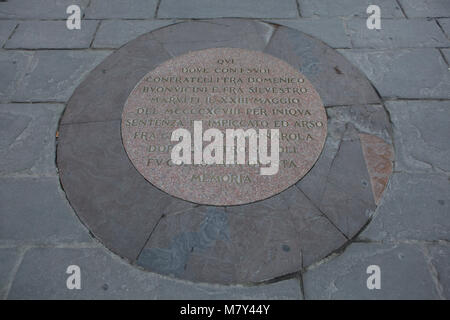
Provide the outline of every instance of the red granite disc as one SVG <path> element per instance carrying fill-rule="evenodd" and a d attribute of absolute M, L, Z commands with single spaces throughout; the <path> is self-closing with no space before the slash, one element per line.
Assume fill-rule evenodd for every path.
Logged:
<path fill-rule="evenodd" d="M 301 179 L 312 167 L 321 153 L 327 133 L 327 116 L 320 97 L 309 81 L 298 71 L 286 62 L 265 53 L 234 48 L 213 48 L 188 53 L 165 62 L 148 73 L 136 86 L 126 101 L 122 117 L 122 138 L 127 154 L 138 171 L 152 184 L 171 195 L 196 203 L 214 205 L 235 205 L 248 203 L 264 199 L 281 192 Z M 225 142 L 226 129 L 268 129 L 279 129 L 279 143 L 280 147 L 278 173 L 271 175 L 262 175 L 260 169 L 268 165 L 248 165 L 248 143 L 245 164 L 191 164 L 175 165 L 171 160 L 171 150 L 179 142 L 171 141 L 172 132 L 179 128 L 187 129 L 191 134 L 192 144 L 194 140 L 193 121 L 201 121 L 203 132 L 210 128 L 217 128 L 223 133 Z M 203 142 L 204 149 L 210 142 Z"/>

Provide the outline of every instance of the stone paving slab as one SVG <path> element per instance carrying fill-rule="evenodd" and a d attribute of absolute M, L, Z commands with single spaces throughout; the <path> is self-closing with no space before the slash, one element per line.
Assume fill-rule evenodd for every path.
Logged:
<path fill-rule="evenodd" d="M 47 102 L 51 101 L 60 102 L 67 101 L 74 90 L 88 73 L 110 53 L 109 51 L 87 51 L 77 50 L 73 51 L 61 50 L 41 50 L 39 51 L 6 51 L 0 52 L 0 65 L 5 72 L 6 77 L 0 77 L 0 99 L 6 102 L 12 101 L 21 102 L 35 101 L 36 102 Z"/>
<path fill-rule="evenodd" d="M 425 17 L 448 17 L 450 14 L 450 2 L 446 0 L 398 0 L 402 7 L 405 13 L 408 18 Z"/>
<path fill-rule="evenodd" d="M 109 19 L 113 18 L 130 19 L 150 19 L 154 17 L 158 1 L 156 0 L 135 0 L 131 1 L 115 0 L 91 0 L 90 4 L 86 10 L 85 17 L 87 19 Z"/>
<path fill-rule="evenodd" d="M 19 250 L 15 248 L 0 248 L 0 262 L 1 260 L 0 267 L 0 299 L 6 299 L 7 293 L 9 289 L 9 286 L 12 281 L 14 277 L 14 272 L 20 260 L 21 254 Z"/>
<path fill-rule="evenodd" d="M 175 20 L 151 20 L 147 21 L 135 20 L 103 20 L 97 32 L 92 46 L 95 48 L 118 48 L 132 40 L 143 34 L 165 26 L 173 24 Z"/>
<path fill-rule="evenodd" d="M 295 279 L 282 281 L 272 284 L 254 287 L 232 286 L 220 286 L 195 284 L 168 279 L 152 273 L 139 270 L 116 257 L 112 257 L 105 249 L 88 248 L 80 249 L 50 248 L 37 248 L 28 250 L 19 269 L 8 296 L 9 299 L 227 299 L 301 299 L 301 291 L 299 281 Z M 81 268 L 81 290 L 67 290 L 66 285 L 66 268 L 73 263 Z"/>
<path fill-rule="evenodd" d="M 327 183 L 325 187 L 318 206 L 348 238 L 352 238 L 364 225 L 372 214 L 376 207 L 370 183 L 370 180 L 364 159 L 360 139 L 356 136 L 341 141 L 338 152 L 332 163 L 327 176 Z M 348 164 L 352 164 L 347 168 L 352 168 L 352 175 L 347 175 L 348 171 L 344 169 Z"/>
<path fill-rule="evenodd" d="M 11 20 L 13 21 L 3 20 L 5 21 L 0 21 L 0 47 L 4 47 L 3 46 L 6 42 L 11 34 L 12 34 L 18 23 L 18 22 Z"/>
<path fill-rule="evenodd" d="M 31 175 L 51 175 L 56 176 L 55 153 L 55 136 L 58 122 L 64 106 L 60 104 L 0 104 L 0 175 L 22 174 Z"/>
<path fill-rule="evenodd" d="M 376 205 L 379 205 L 383 194 L 387 186 L 390 176 L 393 171 L 394 151 L 393 146 L 377 136 L 361 133 L 359 135 L 365 160 L 367 165 L 371 185 Z"/>
<path fill-rule="evenodd" d="M 163 28 L 152 34 L 153 38 L 161 43 L 168 52 L 174 57 L 188 52 L 216 47 L 220 48 L 224 47 L 239 48 L 261 51 L 265 48 L 274 30 L 273 26 L 262 22 L 239 19 L 218 19 L 213 21 L 206 20 L 194 21 L 189 21 L 177 24 L 168 28 Z"/>
<path fill-rule="evenodd" d="M 301 292 L 301 287 L 298 279 L 288 279 L 268 284 L 253 286 L 241 286 L 237 285 L 233 286 L 209 285 L 195 284 L 183 285 L 178 282 L 173 281 L 167 281 L 159 286 L 159 299 L 186 299 L 231 300 L 291 300 L 302 300 L 303 296 Z"/>
<path fill-rule="evenodd" d="M 109 57 L 93 71 L 72 97 L 65 112 L 58 142 L 58 161 L 62 182 L 70 201 L 81 218 L 104 244 L 120 255 L 134 261 L 150 270 L 194 281 L 229 283 L 248 283 L 261 282 L 295 272 L 325 256 L 342 245 L 364 226 L 375 206 L 375 197 L 359 134 L 366 133 L 389 143 L 388 123 L 384 110 L 378 105 L 348 107 L 349 113 L 345 121 L 335 121 L 333 129 L 338 141 L 343 140 L 337 159 L 324 176 L 335 187 L 322 195 L 323 200 L 315 205 L 295 187 L 293 196 L 283 195 L 241 208 L 226 208 L 235 215 L 213 217 L 183 204 L 174 212 L 164 207 L 167 199 L 143 181 L 124 155 L 117 126 L 124 101 L 137 80 L 136 76 L 145 61 L 148 69 L 168 59 L 167 51 L 174 55 L 204 48 L 228 46 L 263 50 L 275 29 L 269 50 L 276 55 L 283 55 L 282 46 L 291 44 L 285 38 L 296 42 L 296 46 L 288 47 L 288 57 L 298 67 L 298 54 L 302 59 L 300 68 L 307 71 L 326 93 L 330 77 L 343 84 L 348 78 L 354 81 L 347 91 L 335 88 L 329 93 L 328 100 L 346 98 L 351 103 L 361 102 L 355 96 L 366 102 L 379 102 L 376 92 L 362 74 L 340 55 L 321 42 L 295 30 L 242 19 L 221 19 L 212 21 L 200 21 L 181 23 L 146 34 L 126 45 Z M 253 227 L 254 236 L 248 239 L 248 226 L 263 213 L 268 216 Z M 338 173 L 348 163 L 355 174 L 349 178 Z M 123 188 L 136 190 L 131 200 L 123 198 Z M 347 192 L 342 197 L 337 211 L 333 199 L 340 196 L 347 183 Z M 124 209 L 116 208 L 125 204 L 131 214 L 124 215 Z M 115 180 L 121 180 L 120 188 L 114 185 Z M 93 186 L 87 193 L 84 185 Z M 121 228 L 126 222 L 128 229 Z"/>
<path fill-rule="evenodd" d="M 446 63 L 437 49 L 429 48 L 418 48 L 415 49 L 379 50 L 361 49 L 338 49 L 341 53 L 362 70 L 375 86 L 380 94 L 384 97 L 389 98 L 410 98 L 419 99 L 423 98 L 446 99 L 450 98 L 450 74 Z"/>
<path fill-rule="evenodd" d="M 285 62 L 263 53 L 233 48 L 211 48 L 211 49 L 193 52 L 168 61 L 146 75 L 131 93 L 123 110 L 122 123 L 122 140 L 128 155 L 136 169 L 152 184 L 171 195 L 194 203 L 220 206 L 245 204 L 265 199 L 281 192 L 294 184 L 308 172 L 320 154 L 326 137 L 326 113 L 319 96 L 307 79 L 294 68 Z M 175 166 L 170 163 L 170 150 L 162 151 L 163 146 L 173 145 L 170 135 L 175 126 L 191 126 L 194 120 L 202 120 L 205 126 L 216 126 L 224 130 L 240 122 L 239 126 L 248 127 L 262 127 L 256 122 L 262 120 L 264 128 L 276 128 L 281 120 L 286 124 L 281 134 L 280 160 L 281 170 L 274 176 L 261 176 L 259 168 L 248 166 Z M 299 92 L 289 95 L 276 93 L 269 95 L 260 91 L 256 93 L 255 85 L 261 90 L 267 90 L 267 78 L 260 82 L 263 76 L 259 70 L 263 65 L 273 83 L 287 79 Z M 189 96 L 192 91 L 192 82 L 186 84 L 186 79 L 191 79 L 186 68 L 208 92 L 195 90 L 196 101 L 186 102 L 177 101 L 172 105 L 173 94 L 182 92 L 178 97 Z M 316 128 L 308 127 L 306 121 L 299 121 L 299 115 L 288 114 L 279 115 L 283 103 L 285 108 L 296 108 L 300 105 L 307 109 L 295 111 L 307 117 L 301 120 L 313 120 Z M 222 111 L 215 114 L 198 114 L 199 108 L 210 108 L 212 106 L 239 109 L 239 113 Z M 221 62 L 225 57 L 234 63 L 230 71 L 236 78 L 224 78 L 216 72 L 220 70 L 227 72 Z M 146 130 L 147 137 L 154 136 L 157 141 L 137 138 L 136 131 Z M 168 76 L 170 80 L 179 79 L 167 85 L 172 94 L 160 94 Z M 234 86 L 239 86 L 240 92 L 230 92 L 228 79 L 236 79 Z M 162 118 L 172 121 L 161 125 L 159 120 L 155 127 L 148 119 Z M 255 108 L 259 109 L 263 106 L 265 115 L 258 116 L 249 112 Z M 154 111 L 153 117 L 139 112 L 143 106 Z M 281 99 L 267 104 L 267 97 Z M 219 92 L 230 100 L 224 104 Z M 243 103 L 244 92 L 251 94 Z M 192 71 L 194 67 L 205 72 Z M 250 121 L 249 126 L 241 120 Z M 303 151 L 295 154 L 294 149 Z M 140 124 L 148 122 L 145 128 Z M 288 126 L 286 120 L 291 121 Z M 159 148 L 159 152 L 153 148 Z"/>
<path fill-rule="evenodd" d="M 416 245 L 394 245 L 359 243 L 353 243 L 339 256 L 335 257 L 311 270 L 307 271 L 303 276 L 305 299 L 421 299 L 437 299 L 442 298 L 439 294 L 422 250 Z M 369 275 L 365 272 L 369 265 L 378 265 L 381 270 L 381 290 L 369 290 L 365 284 Z"/>
<path fill-rule="evenodd" d="M 298 17 L 298 12 L 297 5 L 295 0 L 280 0 L 276 1 L 266 0 L 253 1 L 249 0 L 230 0 L 226 1 L 218 0 L 192 0 L 188 1 L 168 0 L 162 0 L 157 15 L 158 18 L 209 18 L 232 17 L 261 18 L 294 18 Z"/>
<path fill-rule="evenodd" d="M 339 149 L 339 146 L 346 129 L 351 126 L 358 131 L 361 139 L 361 134 L 379 139 L 389 146 L 390 142 L 390 130 L 387 115 L 384 111 L 382 105 L 369 105 L 367 106 L 347 106 L 328 108 L 327 113 L 329 119 L 328 134 L 326 143 L 322 153 L 315 165 L 308 174 L 301 180 L 297 184 L 308 196 L 314 203 L 319 204 L 324 193 L 324 187 L 327 182 L 330 169 Z M 366 144 L 362 143 L 363 148 Z M 362 156 L 357 154 L 356 156 Z"/>
<path fill-rule="evenodd" d="M 338 1 L 334 0 L 324 0 L 320 1 L 314 0 L 298 0 L 300 9 L 301 17 L 308 17 L 316 16 L 325 17 L 332 17 L 337 16 L 350 17 L 354 16 L 367 17 L 366 9 L 370 5 L 376 5 L 380 6 L 382 18 L 395 18 L 404 17 L 401 10 L 396 1 L 388 0 L 342 0 Z"/>
<path fill-rule="evenodd" d="M 447 175 L 430 174 L 394 173 L 382 202 L 378 208 L 375 216 L 365 231 L 363 231 L 359 237 L 364 240 L 381 241 L 414 240 L 428 241 L 443 240 L 448 240 L 450 236 L 450 222 L 449 218 L 450 206 L 450 179 Z"/>
<path fill-rule="evenodd" d="M 27 244 L 31 242 L 41 244 L 84 242 L 91 242 L 92 240 L 87 231 L 76 217 L 66 200 L 64 194 L 60 188 L 58 178 L 31 178 L 0 178 L 0 241 L 8 243 Z"/>
<path fill-rule="evenodd" d="M 389 111 L 394 128 L 394 137 L 396 148 L 396 170 L 400 171 L 417 172 L 450 172 L 450 144 L 448 138 L 450 135 L 450 128 L 449 124 L 450 114 L 450 101 L 387 101 L 386 106 Z"/>
<path fill-rule="evenodd" d="M 347 26 L 351 39 L 354 48 L 382 48 L 431 47 L 448 47 L 450 42 L 435 21 L 423 19 L 416 19 L 412 20 L 406 19 L 392 20 L 388 19 L 382 20 L 381 30 L 371 30 L 366 27 L 366 19 L 352 19 L 348 21 Z"/>
<path fill-rule="evenodd" d="M 26 69 L 33 57 L 33 52 L 15 51 L 0 51 L 0 70 L 2 70 L 2 75 L 0 78 L 0 102 L 9 102 L 14 94 L 19 88 L 19 83 L 26 74 Z"/>
<path fill-rule="evenodd" d="M 226 210 L 233 215 L 231 219 L 234 223 L 235 227 L 243 229 L 264 214 L 267 222 L 263 222 L 254 228 L 255 235 L 251 238 L 260 238 L 260 241 L 248 240 L 242 237 L 241 242 L 252 245 L 255 251 L 266 250 L 259 245 L 265 241 L 270 244 L 270 249 L 263 266 L 258 268 L 259 273 L 263 273 L 273 263 L 272 259 L 275 255 L 279 255 L 275 260 L 287 260 L 286 256 L 291 258 L 298 254 L 301 259 L 301 266 L 305 267 L 322 258 L 334 250 L 338 249 L 346 240 L 342 232 L 333 225 L 329 218 L 319 210 L 315 204 L 297 187 L 293 187 L 282 194 L 259 203 L 251 204 L 239 207 L 231 207 Z M 271 266 L 280 270 L 284 266 Z M 285 261 L 282 265 L 288 265 Z M 296 271 L 292 268 L 291 272 Z M 292 234 L 286 237 L 290 233 Z"/>
<path fill-rule="evenodd" d="M 353 105 L 369 103 L 379 103 L 379 98 L 375 91 L 365 76 L 347 60 L 334 50 L 321 42 L 313 38 L 292 29 L 281 26 L 277 28 L 272 37 L 264 52 L 275 56 L 289 63 L 293 66 L 298 68 L 301 73 L 305 75 L 312 84 L 319 94 L 325 106 L 342 105 Z"/>
<path fill-rule="evenodd" d="M 69 5 L 79 5 L 82 11 L 85 9 L 89 2 L 89 0 L 35 0 L 31 1 L 27 0 L 12 0 L 5 2 L 0 2 L 0 18 L 15 19 L 67 19 L 68 15 L 66 14 L 66 10 Z"/>
<path fill-rule="evenodd" d="M 213 22 L 189 22 L 176 24 L 170 28 L 163 28 L 151 33 L 143 35 L 114 53 L 98 66 L 74 92 L 61 123 L 67 123 L 93 121 L 116 120 L 121 119 L 124 104 L 131 91 L 144 75 L 161 63 L 169 59 L 174 55 L 178 55 L 191 51 L 214 47 L 240 47 L 257 50 L 265 47 L 273 28 L 267 24 L 237 19 L 223 19 Z M 152 52 L 152 59 L 148 59 L 148 52 Z M 242 30 L 252 30 L 247 34 Z"/>
<path fill-rule="evenodd" d="M 269 22 L 282 25 L 301 31 L 318 39 L 324 42 L 328 45 L 334 48 L 351 48 L 351 43 L 345 29 L 345 23 L 343 19 L 334 17 L 330 18 L 307 18 L 284 20 L 267 20 Z"/>
<path fill-rule="evenodd" d="M 446 299 L 450 299 L 450 263 L 449 265 L 450 257 L 450 247 L 448 241 L 446 242 L 442 241 L 437 244 L 427 246 L 427 251 L 430 257 L 430 262 L 436 271 L 436 276 L 439 281 L 440 289 L 443 295 Z"/>
<path fill-rule="evenodd" d="M 148 41 L 148 35 L 142 35 L 144 41 L 127 45 L 119 51 L 115 52 L 108 57 L 89 74 L 86 79 L 74 92 L 69 102 L 61 122 L 63 124 L 69 123 L 99 121 L 120 120 L 124 105 L 129 95 L 137 83 L 151 70 L 164 61 L 170 59 L 169 53 L 165 50 L 161 44 L 154 40 Z M 152 59 L 148 59 L 148 52 L 152 52 Z"/>
<path fill-rule="evenodd" d="M 98 24 L 98 21 L 93 20 L 91 21 L 83 21 L 82 26 L 80 30 L 71 30 L 67 29 L 65 21 L 28 21 L 20 22 L 18 27 L 11 38 L 5 45 L 5 48 L 12 49 L 66 49 L 73 48 L 77 49 L 82 48 L 89 48 Z"/>
<path fill-rule="evenodd" d="M 170 196 L 151 185 L 138 173 L 129 160 L 122 145 L 120 131 L 120 121 L 74 124 L 60 126 L 60 137 L 58 141 L 58 165 L 62 185 L 75 212 L 101 242 L 107 243 L 109 248 L 119 255 L 132 261 L 136 259 L 158 221 L 164 214 L 186 210 L 194 205 Z M 85 192 L 85 187 L 89 185 L 89 192 Z"/>

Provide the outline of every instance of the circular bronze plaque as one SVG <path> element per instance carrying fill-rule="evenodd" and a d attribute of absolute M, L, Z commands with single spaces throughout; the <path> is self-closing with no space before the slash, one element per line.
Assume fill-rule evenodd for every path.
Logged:
<path fill-rule="evenodd" d="M 122 117 L 122 138 L 127 154 L 138 171 L 152 184 L 171 195 L 196 203 L 214 205 L 237 205 L 264 199 L 279 193 L 295 183 L 305 175 L 315 163 L 323 148 L 327 132 L 327 117 L 321 99 L 311 84 L 301 73 L 284 61 L 264 53 L 234 48 L 214 48 L 188 53 L 165 62 L 147 74 L 136 86 L 126 101 Z M 265 154 L 270 157 L 275 133 L 267 137 L 267 153 L 262 153 L 261 148 L 256 148 L 257 164 L 249 164 L 249 150 L 260 145 L 251 143 L 247 138 L 243 150 L 227 143 L 227 129 L 248 131 L 259 135 L 258 142 L 265 130 L 277 129 L 279 133 L 279 161 L 274 157 L 270 163 L 260 161 Z M 205 164 L 198 156 L 202 157 L 209 144 L 217 139 L 205 141 L 204 132 L 213 128 L 219 130 L 223 136 L 223 163 Z M 178 129 L 186 129 L 190 136 L 192 148 L 184 148 L 180 155 L 191 153 L 191 163 L 175 164 L 171 157 L 173 148 L 187 138 L 172 140 L 172 133 Z M 235 163 L 226 163 L 227 150 L 235 150 Z M 245 164 L 236 164 L 239 151 L 245 155 Z M 265 167 L 272 167 L 271 174 L 261 174 Z M 211 154 L 217 155 L 217 150 Z"/>

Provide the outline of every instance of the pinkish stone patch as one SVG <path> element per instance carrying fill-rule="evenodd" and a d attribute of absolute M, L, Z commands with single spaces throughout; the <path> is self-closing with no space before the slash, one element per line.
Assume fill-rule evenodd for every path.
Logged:
<path fill-rule="evenodd" d="M 281 192 L 301 179 L 315 163 L 323 148 L 327 132 L 327 117 L 320 97 L 309 81 L 288 63 L 264 53 L 233 48 L 214 48 L 188 53 L 165 62 L 147 74 L 136 86 L 126 102 L 122 116 L 122 138 L 127 154 L 138 171 L 151 183 L 169 194 L 192 202 L 211 205 L 237 205 L 261 200 Z M 171 148 L 178 142 L 171 142 L 172 132 L 179 128 L 187 129 L 193 134 L 193 121 L 202 121 L 204 131 L 210 128 L 217 128 L 225 134 L 225 129 L 280 129 L 280 162 L 278 174 L 272 175 L 261 175 L 259 166 L 241 165 L 174 165 L 171 160 Z"/>
<path fill-rule="evenodd" d="M 393 169 L 393 160 L 394 154 L 392 146 L 380 138 L 373 135 L 365 134 L 360 134 L 360 139 L 364 156 L 368 170 L 369 175 L 371 180 L 371 184 L 374 196 L 375 202 L 378 205 L 384 191 L 386 187 Z"/>

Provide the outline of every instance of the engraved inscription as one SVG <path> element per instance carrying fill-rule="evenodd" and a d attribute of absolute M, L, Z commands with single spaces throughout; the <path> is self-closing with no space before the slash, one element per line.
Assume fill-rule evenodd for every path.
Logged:
<path fill-rule="evenodd" d="M 284 61 L 263 53 L 233 48 L 214 48 L 189 53 L 169 60 L 148 73 L 136 86 L 126 102 L 122 117 L 122 138 L 127 154 L 138 171 L 150 182 L 162 190 L 174 196 L 197 203 L 213 205 L 233 205 L 247 203 L 267 198 L 284 190 L 302 178 L 315 163 L 323 147 L 327 130 L 327 118 L 321 99 L 309 81 L 299 72 Z M 279 132 L 279 169 L 276 174 L 267 176 L 259 174 L 262 163 L 204 164 L 176 164 L 171 161 L 171 151 L 177 143 L 170 140 L 172 132 L 182 127 L 194 133 L 194 122 L 202 124 L 203 130 L 216 128 L 225 134 L 227 129 L 250 129 L 268 131 L 276 128 Z M 209 142 L 202 141 L 205 147 Z"/>

